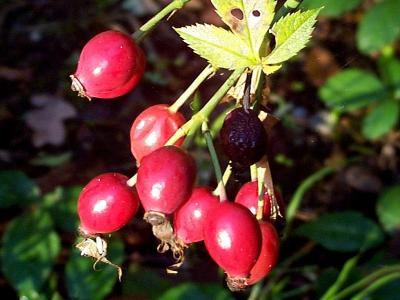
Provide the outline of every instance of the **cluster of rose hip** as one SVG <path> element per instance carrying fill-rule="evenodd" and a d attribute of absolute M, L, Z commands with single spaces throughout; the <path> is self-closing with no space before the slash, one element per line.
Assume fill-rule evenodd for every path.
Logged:
<path fill-rule="evenodd" d="M 84 240 L 77 245 L 83 254 L 113 265 L 106 257 L 106 243 L 100 236 L 117 231 L 133 218 L 141 204 L 145 210 L 144 219 L 152 225 L 154 235 L 160 240 L 158 251 L 163 252 L 171 250 L 176 263 L 167 270 L 175 273 L 184 260 L 184 250 L 192 243 L 203 241 L 210 256 L 226 273 L 228 286 L 234 291 L 253 284 L 265 277 L 276 263 L 279 250 L 279 239 L 275 227 L 270 221 L 271 211 L 273 207 L 274 191 L 260 189 L 257 180 L 248 182 L 242 186 L 233 201 L 229 201 L 218 193 L 219 189 L 212 191 L 209 187 L 195 186 L 196 176 L 196 163 L 192 156 L 182 148 L 183 138 L 179 138 L 170 146 L 169 140 L 185 122 L 184 116 L 171 106 L 161 104 L 152 106 L 143 111 L 133 122 L 130 133 L 131 150 L 136 160 L 138 167 L 137 174 L 130 179 L 122 174 L 114 173 L 101 174 L 90 181 L 81 192 L 78 202 L 78 212 L 80 219 L 80 230 Z M 88 98 L 93 97 L 106 99 L 123 95 L 134 88 L 142 76 L 145 68 L 145 57 L 130 35 L 115 31 L 107 31 L 97 35 L 88 42 L 82 50 L 76 72 L 72 77 L 72 89 L 78 91 L 80 95 Z M 266 131 L 256 112 L 245 106 L 232 110 L 226 117 L 219 136 L 223 151 L 233 164 L 247 167 L 259 161 L 264 155 L 266 143 Z M 260 209 L 261 200 L 261 217 L 255 218 Z"/>

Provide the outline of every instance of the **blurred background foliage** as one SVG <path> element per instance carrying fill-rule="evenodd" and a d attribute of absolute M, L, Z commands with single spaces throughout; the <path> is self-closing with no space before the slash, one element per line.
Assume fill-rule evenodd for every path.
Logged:
<path fill-rule="evenodd" d="M 149 227 L 137 218 L 112 238 L 109 246 L 110 260 L 122 264 L 125 271 L 122 283 L 118 282 L 114 269 L 102 265 L 96 273 L 89 259 L 82 258 L 74 247 L 77 235 L 76 203 L 81 187 L 97 174 L 112 171 L 133 175 L 136 169 L 129 147 L 129 128 L 136 115 L 153 103 L 172 103 L 206 64 L 185 47 L 171 27 L 203 22 L 223 25 L 207 0 L 193 0 L 167 22 L 163 22 L 142 44 L 149 62 L 145 78 L 136 90 L 117 101 L 85 101 L 70 92 L 68 75 L 73 73 L 80 50 L 90 37 L 103 30 L 111 28 L 132 32 L 169 1 L 153 0 L 99 0 L 95 1 L 3 0 L 0 4 L 0 80 L 2 88 L 0 106 L 0 205 L 1 259 L 0 290 L 4 299 L 252 299 L 333 299 L 348 289 L 361 284 L 354 299 L 398 299 L 400 292 L 399 265 L 400 261 L 400 184 L 399 161 L 400 133 L 398 124 L 400 92 L 400 0 L 304 0 L 302 8 L 324 7 L 309 47 L 269 79 L 263 95 L 268 99 L 268 109 L 281 120 L 269 134 L 269 155 L 275 184 L 280 188 L 287 204 L 287 226 L 284 230 L 280 263 L 264 282 L 245 292 L 232 294 L 224 287 L 222 274 L 208 257 L 202 244 L 192 246 L 182 270 L 176 276 L 167 276 L 163 269 L 172 262 L 167 255 L 159 255 Z M 213 185 L 215 181 L 207 152 L 201 140 L 195 140 L 194 152 L 200 169 L 199 183 Z M 201 88 L 191 107 L 183 109 L 187 116 L 216 90 L 227 74 L 219 72 Z M 234 180 L 227 188 L 231 199 L 242 183 Z M 217 130 L 223 120 L 216 113 L 213 131 Z"/>

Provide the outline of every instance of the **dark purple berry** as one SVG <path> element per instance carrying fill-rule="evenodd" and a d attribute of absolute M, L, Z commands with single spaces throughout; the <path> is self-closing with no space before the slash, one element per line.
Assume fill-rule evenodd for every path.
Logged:
<path fill-rule="evenodd" d="M 223 151 L 230 160 L 236 165 L 244 167 L 249 166 L 260 160 L 266 151 L 266 141 L 267 139 L 266 132 L 262 123 L 255 112 L 250 109 L 246 111 L 244 108 L 236 108 L 227 115 L 220 132 L 220 139 Z"/>

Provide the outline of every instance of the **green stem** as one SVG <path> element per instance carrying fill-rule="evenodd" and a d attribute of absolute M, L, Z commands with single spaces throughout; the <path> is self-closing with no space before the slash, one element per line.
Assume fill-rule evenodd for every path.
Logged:
<path fill-rule="evenodd" d="M 330 300 L 335 300 L 348 299 L 349 296 L 359 290 L 364 288 L 368 286 L 380 278 L 389 274 L 396 273 L 400 273 L 400 264 L 384 267 L 376 271 L 360 280 L 344 289 L 340 292 L 334 296 L 329 299 Z"/>
<path fill-rule="evenodd" d="M 207 65 L 206 67 L 190 85 L 172 105 L 171 105 L 169 109 L 174 112 L 178 111 L 180 108 L 191 96 L 206 79 L 215 72 L 215 70 L 211 65 Z"/>
<path fill-rule="evenodd" d="M 268 283 L 261 292 L 260 295 L 259 299 L 267 299 L 267 295 L 268 295 L 272 288 L 279 280 L 292 264 L 301 258 L 306 255 L 315 247 L 315 243 L 314 242 L 310 242 L 305 245 L 298 251 L 296 252 L 281 263 L 279 268 L 276 268 L 277 270 L 273 277 L 268 281 Z"/>
<path fill-rule="evenodd" d="M 173 0 L 172 2 L 165 7 L 144 24 L 136 31 L 133 33 L 133 37 L 138 43 L 142 41 L 145 36 L 157 25 L 162 21 L 162 19 L 177 10 L 183 7 L 186 3 L 190 1 L 191 0 Z"/>
<path fill-rule="evenodd" d="M 290 12 L 294 10 L 300 5 L 303 0 L 286 0 L 285 2 L 280 8 L 277 12 L 274 17 L 273 23 L 277 22 L 280 18 L 284 16 Z"/>
<path fill-rule="evenodd" d="M 332 167 L 325 167 L 316 172 L 305 179 L 296 190 L 290 201 L 286 211 L 286 226 L 284 230 L 284 238 L 286 238 L 290 229 L 292 223 L 303 198 L 304 194 L 317 182 L 321 180 L 326 176 L 334 172 L 336 169 Z"/>
<path fill-rule="evenodd" d="M 208 117 L 218 104 L 223 96 L 227 93 L 229 89 L 233 86 L 245 69 L 236 69 L 225 82 L 217 91 L 200 111 L 193 115 L 190 120 L 180 127 L 171 138 L 167 141 L 166 145 L 173 145 L 177 140 L 186 135 L 196 132 L 201 125 L 203 121 L 208 119 Z"/>
<path fill-rule="evenodd" d="M 351 298 L 351 300 L 361 300 L 366 299 L 367 296 L 376 290 L 392 281 L 400 278 L 400 273 L 398 272 L 396 273 L 392 273 L 378 279 L 373 283 Z"/>
<path fill-rule="evenodd" d="M 224 186 L 222 179 L 222 174 L 220 165 L 216 151 L 214 146 L 213 139 L 208 127 L 207 121 L 202 122 L 202 132 L 205 138 L 213 165 L 215 172 L 215 173 L 219 188 L 219 195 L 221 202 L 225 201 L 227 198 Z M 221 185 L 219 184 L 222 183 Z"/>
<path fill-rule="evenodd" d="M 328 300 L 340 290 L 348 278 L 349 275 L 352 269 L 356 266 L 360 256 L 359 254 L 349 259 L 344 265 L 341 271 L 336 280 L 324 294 L 320 299 L 323 300 Z"/>

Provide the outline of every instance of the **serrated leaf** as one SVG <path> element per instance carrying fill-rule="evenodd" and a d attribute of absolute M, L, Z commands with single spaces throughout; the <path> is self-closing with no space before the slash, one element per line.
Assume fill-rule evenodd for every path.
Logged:
<path fill-rule="evenodd" d="M 400 35 L 400 20 L 399 16 L 400 10 L 400 0 L 386 0 L 377 4 L 369 9 L 359 24 L 357 31 L 357 42 L 358 48 L 361 52 L 368 53 L 381 50 L 384 47 L 394 42 Z"/>
<path fill-rule="evenodd" d="M 254 57 L 258 58 L 263 41 L 273 19 L 276 5 L 276 0 L 265 0 L 261 1 L 257 0 L 211 0 L 218 14 L 234 33 L 238 35 L 249 47 Z"/>
<path fill-rule="evenodd" d="M 310 38 L 316 22 L 316 18 L 320 10 L 311 10 L 303 12 L 299 11 L 281 18 L 274 26 L 272 30 L 275 33 L 276 45 L 274 49 L 266 58 L 265 63 L 270 64 L 278 64 L 289 59 L 294 56 L 305 47 Z"/>
<path fill-rule="evenodd" d="M 377 202 L 376 211 L 380 222 L 384 229 L 388 232 L 393 232 L 396 230 L 400 230 L 400 185 L 396 185 L 389 188 L 384 191 L 380 196 Z"/>
<path fill-rule="evenodd" d="M 117 280 L 117 273 L 114 267 L 105 264 L 99 263 L 95 266 L 97 271 L 93 270 L 93 260 L 87 257 L 82 257 L 77 249 L 73 249 L 72 254 L 66 265 L 66 269 L 65 282 L 69 295 L 71 299 L 94 300 L 100 300 L 105 298 L 112 290 Z M 107 258 L 115 264 L 121 264 L 123 257 L 123 243 L 117 239 L 113 239 L 108 245 L 108 253 Z"/>
<path fill-rule="evenodd" d="M 324 16 L 334 17 L 338 17 L 346 12 L 350 11 L 357 7 L 364 0 L 333 0 L 329 1 L 325 0 L 304 0 L 301 5 L 301 8 L 312 9 L 323 7 L 320 14 Z"/>
<path fill-rule="evenodd" d="M 320 218 L 314 221 L 304 224 L 297 230 L 297 234 L 307 237 L 321 245 L 329 250 L 342 252 L 366 250 L 380 244 L 383 240 L 383 234 L 380 228 L 371 220 L 365 217 L 360 213 L 352 211 L 345 211 L 347 212 L 333 213 L 321 216 Z"/>
<path fill-rule="evenodd" d="M 14 205 L 19 205 L 23 206 L 33 202 L 39 199 L 40 190 L 36 184 L 22 172 L 14 170 L 9 171 L 0 171 L 0 207 L 5 208 Z"/>
<path fill-rule="evenodd" d="M 387 98 L 387 91 L 379 79 L 374 75 L 360 69 L 352 68 L 354 69 L 348 69 L 333 76 L 319 89 L 319 97 L 330 107 L 342 111 L 351 111 L 365 106 L 374 101 Z"/>
<path fill-rule="evenodd" d="M 387 100 L 381 102 L 370 111 L 363 120 L 362 125 L 362 134 L 367 138 L 372 140 L 380 137 L 385 134 L 397 124 L 399 116 L 399 103 L 392 100 Z"/>
<path fill-rule="evenodd" d="M 194 51 L 196 53 L 208 61 L 212 66 L 219 68 L 234 69 L 248 67 L 256 64 L 256 60 L 252 56 L 250 48 L 246 44 L 242 42 L 240 38 L 231 32 L 222 28 L 207 24 L 198 24 L 190 26 L 175 29 L 181 37 Z"/>
<path fill-rule="evenodd" d="M 49 276 L 60 250 L 60 243 L 58 235 L 54 232 L 52 222 L 50 216 L 44 212 L 39 210 L 28 215 L 24 215 L 15 219 L 9 224 L 3 237 L 3 246 L 1 254 L 2 268 L 3 272 L 15 289 L 19 291 L 20 296 L 35 294 L 40 290 L 43 284 Z"/>

